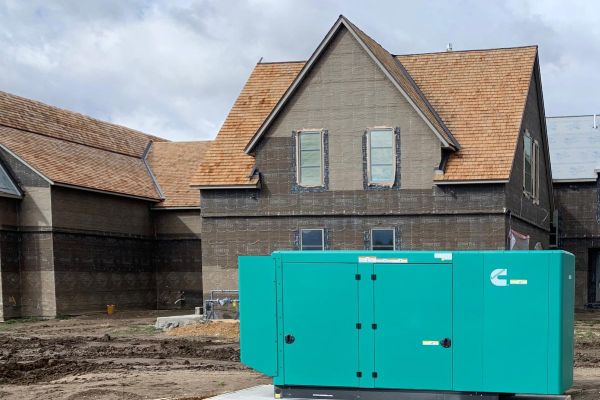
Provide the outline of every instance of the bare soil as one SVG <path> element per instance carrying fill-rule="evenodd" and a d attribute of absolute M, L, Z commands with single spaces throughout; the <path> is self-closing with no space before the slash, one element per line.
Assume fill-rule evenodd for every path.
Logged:
<path fill-rule="evenodd" d="M 235 323 L 213 323 L 183 327 L 164 333 L 153 328 L 157 312 L 140 312 L 136 313 L 119 313 L 113 316 L 93 315 L 74 318 L 43 321 L 23 320 L 0 324 L 0 399 L 61 399 L 76 400 L 201 399 L 225 392 L 271 382 L 267 378 L 246 368 L 239 363 L 239 325 Z M 600 312 L 579 314 L 576 322 L 575 383 L 570 392 L 575 400 L 600 400 Z"/>
<path fill-rule="evenodd" d="M 0 324 L 0 399 L 67 399 L 71 400 L 104 399 L 200 399 L 224 392 L 270 382 L 267 378 L 246 368 L 239 363 L 238 324 L 214 323 L 181 328 L 165 333 L 154 330 L 155 312 L 139 313 L 120 313 L 109 318 L 102 315 L 85 316 L 64 320 L 22 321 Z"/>

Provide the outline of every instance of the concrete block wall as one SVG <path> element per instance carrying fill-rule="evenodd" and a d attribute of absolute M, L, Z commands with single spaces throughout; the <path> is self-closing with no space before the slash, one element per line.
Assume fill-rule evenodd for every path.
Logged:
<path fill-rule="evenodd" d="M 20 305 L 21 301 L 20 284 L 20 267 L 19 260 L 20 244 L 18 231 L 18 209 L 20 200 L 12 198 L 0 197 L 0 321 L 6 318 L 11 318 L 20 315 Z"/>
<path fill-rule="evenodd" d="M 600 223 L 598 217 L 598 184 L 594 182 L 587 183 L 554 183 L 555 204 L 558 215 L 558 247 L 574 254 L 576 258 L 576 305 L 583 306 L 588 302 L 588 289 L 589 255 L 590 250 L 600 249 Z"/>
<path fill-rule="evenodd" d="M 54 270 L 56 293 L 57 315 L 104 310 L 107 304 L 115 304 L 120 309 L 156 308 L 156 283 L 155 270 L 152 262 L 153 242 L 143 238 L 119 237 L 112 235 L 97 235 L 74 233 L 55 232 L 53 236 Z"/>
<path fill-rule="evenodd" d="M 181 308 L 176 302 L 182 292 L 184 293 L 186 309 L 202 305 L 202 251 L 200 239 L 159 239 L 154 246 L 154 261 L 157 273 L 157 295 L 158 307 L 162 309 Z"/>
<path fill-rule="evenodd" d="M 53 246 L 53 236 L 52 232 L 41 231 L 37 232 L 29 231 L 31 232 L 21 232 L 21 270 L 20 274 L 21 282 L 21 314 L 25 317 L 33 316 L 40 317 L 52 317 L 56 316 L 56 290 L 54 273 Z"/>
<path fill-rule="evenodd" d="M 505 249 L 506 217 L 502 214 L 475 214 L 471 215 L 439 215 L 405 216 L 383 215 L 357 216 L 307 216 L 253 217 L 206 217 L 203 222 L 203 285 L 205 294 L 214 289 L 237 289 L 237 257 L 241 255 L 266 255 L 276 250 L 297 250 L 297 231 L 302 228 L 324 228 L 326 232 L 326 248 L 334 250 L 368 249 L 368 245 L 365 241 L 365 235 L 371 228 L 382 227 L 396 228 L 399 235 L 398 241 L 401 249 L 420 250 L 467 249 Z"/>

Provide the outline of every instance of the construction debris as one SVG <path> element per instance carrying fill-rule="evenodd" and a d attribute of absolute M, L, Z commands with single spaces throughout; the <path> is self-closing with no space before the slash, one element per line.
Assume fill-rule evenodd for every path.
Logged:
<path fill-rule="evenodd" d="M 239 322 L 235 320 L 216 320 L 214 321 L 208 321 L 196 324 L 188 325 L 169 330 L 166 334 L 169 336 L 189 336 L 216 337 L 230 339 L 239 339 Z"/>

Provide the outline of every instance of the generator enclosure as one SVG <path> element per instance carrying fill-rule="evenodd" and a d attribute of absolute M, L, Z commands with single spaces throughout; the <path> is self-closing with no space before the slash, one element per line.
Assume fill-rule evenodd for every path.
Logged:
<path fill-rule="evenodd" d="M 574 287 L 574 255 L 562 251 L 282 251 L 268 256 L 243 256 L 239 258 L 240 318 L 241 324 L 241 360 L 244 364 L 273 378 L 276 387 L 314 387 L 491 393 L 562 394 L 572 385 L 573 363 Z"/>

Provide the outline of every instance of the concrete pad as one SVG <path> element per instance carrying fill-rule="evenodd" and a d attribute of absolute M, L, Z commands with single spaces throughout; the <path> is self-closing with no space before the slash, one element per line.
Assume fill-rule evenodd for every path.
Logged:
<path fill-rule="evenodd" d="M 155 329 L 161 329 L 165 330 L 172 329 L 178 327 L 187 325 L 200 323 L 204 320 L 203 315 L 197 315 L 193 314 L 191 315 L 172 316 L 162 317 L 158 317 L 155 324 Z"/>
<path fill-rule="evenodd" d="M 274 400 L 274 389 L 273 385 L 261 385 L 253 387 L 208 398 L 205 400 Z M 571 400 L 571 395 L 513 395 L 515 396 L 508 397 L 507 400 Z M 382 396 L 382 398 L 391 398 L 388 396 Z M 299 399 L 285 399 L 288 400 L 301 400 Z M 403 396 L 402 399 L 409 399 Z"/>
<path fill-rule="evenodd" d="M 206 400 L 274 400 L 274 389 L 273 385 L 261 385 L 253 387 L 220 395 L 213 397 L 207 398 Z"/>

